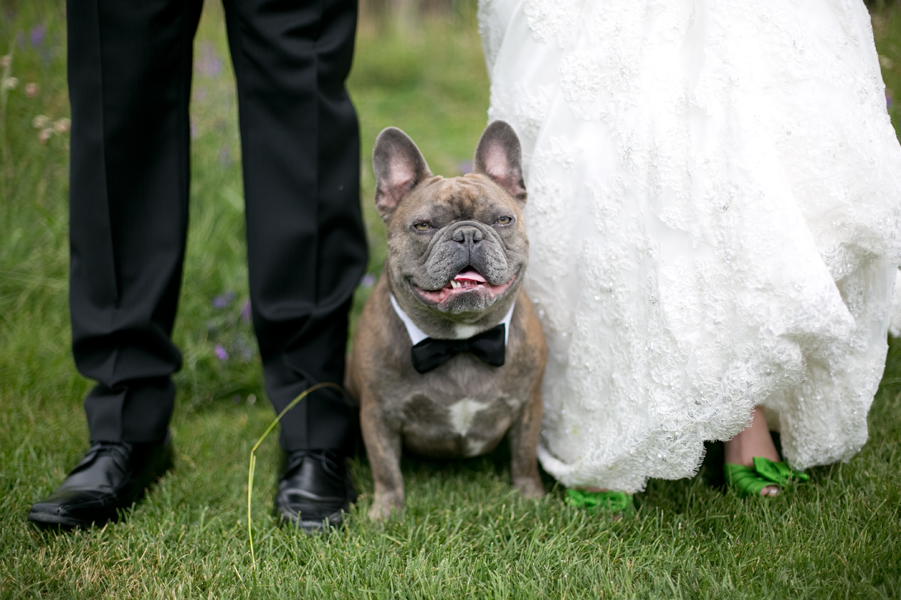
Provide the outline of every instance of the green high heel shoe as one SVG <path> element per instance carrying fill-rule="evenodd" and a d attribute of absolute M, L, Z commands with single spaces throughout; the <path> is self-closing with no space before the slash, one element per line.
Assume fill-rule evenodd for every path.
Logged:
<path fill-rule="evenodd" d="M 624 492 L 610 491 L 594 492 L 571 488 L 566 491 L 565 501 L 567 505 L 585 509 L 590 512 L 614 515 L 624 514 L 634 515 L 636 511 L 633 495 Z"/>
<path fill-rule="evenodd" d="M 759 496 L 761 491 L 769 486 L 787 487 L 797 481 L 801 482 L 809 480 L 809 476 L 802 472 L 792 469 L 784 462 L 775 462 L 762 457 L 753 457 L 753 467 L 747 467 L 739 464 L 725 463 L 724 467 L 726 482 L 735 488 L 738 493 L 743 496 Z"/>

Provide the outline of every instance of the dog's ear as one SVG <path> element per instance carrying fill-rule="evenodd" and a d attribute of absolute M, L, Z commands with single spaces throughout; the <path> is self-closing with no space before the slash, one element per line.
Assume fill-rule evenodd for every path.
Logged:
<path fill-rule="evenodd" d="M 373 168 L 377 182 L 376 195 L 376 207 L 383 220 L 387 222 L 402 199 L 422 180 L 432 175 L 424 158 L 412 139 L 398 128 L 390 127 L 383 130 L 376 140 L 373 153 Z"/>
<path fill-rule="evenodd" d="M 499 120 L 490 124 L 483 133 L 476 150 L 474 160 L 474 172 L 486 175 L 511 195 L 522 203 L 526 202 L 527 194 L 523 179 L 521 161 L 521 144 L 511 125 Z"/>

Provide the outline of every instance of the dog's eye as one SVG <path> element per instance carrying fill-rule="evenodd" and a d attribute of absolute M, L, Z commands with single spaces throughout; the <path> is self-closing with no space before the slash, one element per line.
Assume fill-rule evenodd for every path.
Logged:
<path fill-rule="evenodd" d="M 504 225 L 511 223 L 513 221 L 512 217 L 506 216 L 500 216 L 496 221 L 497 224 Z"/>
<path fill-rule="evenodd" d="M 430 222 L 424 221 L 413 223 L 413 227 L 418 231 L 428 231 L 432 227 Z"/>

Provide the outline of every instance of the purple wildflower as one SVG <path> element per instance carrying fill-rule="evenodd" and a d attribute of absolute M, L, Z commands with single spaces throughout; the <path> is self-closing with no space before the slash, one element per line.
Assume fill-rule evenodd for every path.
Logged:
<path fill-rule="evenodd" d="M 473 172 L 473 163 L 469 160 L 465 160 L 467 161 L 462 161 L 458 163 L 458 169 L 462 175 L 468 174 Z"/>
<path fill-rule="evenodd" d="M 248 323 L 251 319 L 251 303 L 249 299 L 242 309 L 240 314 L 242 319 Z"/>
<path fill-rule="evenodd" d="M 229 290 L 224 293 L 220 295 L 213 298 L 212 303 L 214 307 L 221 309 L 226 308 L 233 300 L 235 295 L 233 291 Z"/>
<path fill-rule="evenodd" d="M 41 45 L 44 40 L 46 32 L 46 25 L 41 24 L 31 29 L 30 35 L 30 39 L 31 45 L 36 47 Z"/>
<path fill-rule="evenodd" d="M 224 361 L 228 360 L 229 356 L 225 348 L 221 345 L 217 344 L 214 348 L 214 352 L 216 356 L 220 361 Z"/>
<path fill-rule="evenodd" d="M 361 278 L 360 285 L 365 288 L 369 288 L 373 286 L 376 280 L 374 276 L 368 273 Z"/>
<path fill-rule="evenodd" d="M 893 99 L 890 91 L 886 91 L 885 95 L 886 99 L 886 108 L 889 109 L 892 107 Z"/>

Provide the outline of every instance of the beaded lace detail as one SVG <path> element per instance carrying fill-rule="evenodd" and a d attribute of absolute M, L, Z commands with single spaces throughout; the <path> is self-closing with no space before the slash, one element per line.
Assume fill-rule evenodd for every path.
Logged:
<path fill-rule="evenodd" d="M 521 137 L 529 198 L 526 209 L 532 252 L 526 287 L 543 323 L 551 352 L 544 387 L 545 414 L 539 455 L 544 468 L 568 486 L 591 485 L 630 492 L 642 490 L 648 477 L 673 479 L 693 475 L 703 456 L 703 440 L 728 440 L 747 425 L 753 406 L 763 404 L 772 427 L 781 431 L 784 454 L 792 466 L 801 469 L 851 458 L 867 440 L 866 416 L 884 368 L 889 311 L 901 249 L 901 151 L 886 112 L 884 90 L 868 15 L 860 0 L 757 1 L 633 0 L 482 0 L 479 21 L 492 82 L 489 118 L 509 121 Z"/>

